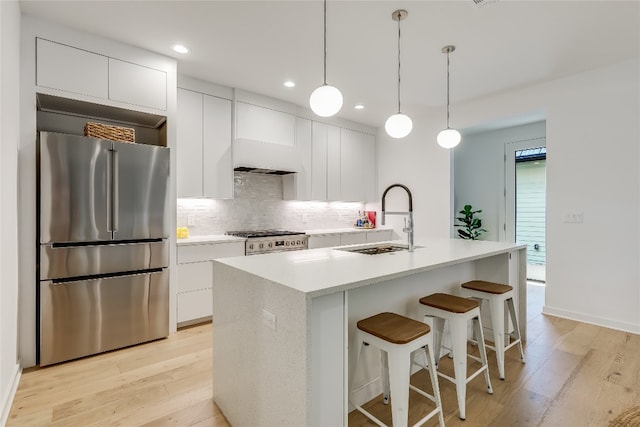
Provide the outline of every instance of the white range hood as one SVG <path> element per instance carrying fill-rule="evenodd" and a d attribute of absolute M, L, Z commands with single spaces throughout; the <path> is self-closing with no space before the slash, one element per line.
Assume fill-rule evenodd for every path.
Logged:
<path fill-rule="evenodd" d="M 235 89 L 235 128 L 233 150 L 233 160 L 234 168 L 245 168 L 266 173 L 270 171 L 287 172 L 301 172 L 302 164 L 300 153 L 296 150 L 296 108 L 293 104 Z"/>

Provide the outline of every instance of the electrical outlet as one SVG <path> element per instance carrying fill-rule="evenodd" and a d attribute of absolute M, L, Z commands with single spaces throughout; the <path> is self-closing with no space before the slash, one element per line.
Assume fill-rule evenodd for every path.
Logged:
<path fill-rule="evenodd" d="M 195 224 L 195 216 L 193 215 L 188 215 L 187 218 L 187 225 L 190 226 L 194 226 Z"/>
<path fill-rule="evenodd" d="M 276 314 L 272 313 L 265 309 L 263 309 L 263 311 L 262 320 L 264 324 L 275 331 L 276 329 Z"/>
<path fill-rule="evenodd" d="M 564 217 L 563 222 L 568 223 L 583 223 L 583 212 L 567 212 L 569 213 L 565 213 Z"/>

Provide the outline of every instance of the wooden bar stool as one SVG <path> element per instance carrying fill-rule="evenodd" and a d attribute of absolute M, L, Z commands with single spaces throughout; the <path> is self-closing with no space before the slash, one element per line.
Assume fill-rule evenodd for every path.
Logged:
<path fill-rule="evenodd" d="M 514 294 L 512 286 L 479 280 L 475 280 L 461 284 L 461 294 L 466 297 L 478 299 L 482 304 L 482 301 L 488 301 L 490 305 L 490 312 L 494 338 L 495 346 L 485 345 L 489 348 L 495 351 L 496 355 L 500 379 L 504 381 L 505 373 L 504 357 L 505 351 L 517 344 L 519 348 L 522 363 L 525 362 L 520 331 L 519 324 L 513 298 Z M 506 302 L 514 330 L 513 335 L 514 341 L 507 345 L 505 338 L 505 319 L 504 308 Z"/>
<path fill-rule="evenodd" d="M 360 359 L 360 354 L 365 343 L 376 347 L 381 350 L 383 391 L 384 404 L 389 404 L 389 397 L 392 397 L 392 422 L 394 427 L 406 427 L 408 420 L 409 390 L 410 388 L 436 403 L 436 408 L 420 420 L 415 426 L 421 425 L 438 413 L 440 426 L 444 427 L 444 420 L 432 348 L 432 338 L 429 325 L 394 313 L 384 312 L 359 321 L 357 325 L 358 330 L 357 341 L 357 359 L 352 377 L 353 381 Z M 433 396 L 410 384 L 411 353 L 422 348 L 425 349 L 433 391 Z M 384 427 L 382 422 L 359 405 L 354 405 L 356 409 L 377 424 Z"/>
<path fill-rule="evenodd" d="M 479 303 L 477 301 L 448 294 L 436 293 L 419 299 L 420 303 L 426 306 L 425 318 L 430 316 L 434 320 L 434 348 L 436 367 L 437 368 L 440 355 L 445 321 L 449 321 L 451 337 L 455 379 L 439 371 L 438 374 L 456 385 L 458 403 L 461 419 L 466 419 L 466 384 L 483 371 L 489 395 L 493 393 L 488 370 L 486 351 L 484 346 L 483 331 L 480 315 Z M 468 339 L 467 328 L 469 319 L 473 321 L 473 325 L 476 336 L 480 337 L 478 344 L 480 358 L 467 354 L 467 343 Z M 483 364 L 480 368 L 467 377 L 467 356 Z"/>

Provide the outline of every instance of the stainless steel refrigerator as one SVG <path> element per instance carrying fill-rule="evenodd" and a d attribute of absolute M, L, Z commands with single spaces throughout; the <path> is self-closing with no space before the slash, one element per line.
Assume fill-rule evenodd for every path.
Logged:
<path fill-rule="evenodd" d="M 37 255 L 38 283 L 37 301 L 39 318 L 37 323 L 39 364 L 43 366 L 169 336 L 169 222 L 167 216 L 169 169 L 169 149 L 150 145 L 122 143 L 92 138 L 47 132 L 38 134 L 38 170 L 37 189 L 39 250 Z"/>

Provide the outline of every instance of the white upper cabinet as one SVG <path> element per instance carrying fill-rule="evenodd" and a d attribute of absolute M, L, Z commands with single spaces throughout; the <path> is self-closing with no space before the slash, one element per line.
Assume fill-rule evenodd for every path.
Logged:
<path fill-rule="evenodd" d="M 300 163 L 299 172 L 283 176 L 283 191 L 285 200 L 312 200 L 312 120 L 296 117 L 296 132 L 295 151 Z"/>
<path fill-rule="evenodd" d="M 176 152 L 177 164 L 177 194 L 179 198 L 203 196 L 203 94 L 179 88 L 177 94 L 177 148 Z"/>
<path fill-rule="evenodd" d="M 233 178 L 231 146 L 232 138 L 231 132 L 232 124 L 231 112 L 232 108 L 231 101 L 208 95 L 203 95 L 203 197 L 218 198 L 233 198 Z"/>
<path fill-rule="evenodd" d="M 38 38 L 36 42 L 37 56 L 37 74 L 36 81 L 38 86 L 46 87 L 89 96 L 106 99 L 108 98 L 108 57 L 101 55 Z"/>
<path fill-rule="evenodd" d="M 312 200 L 318 200 L 322 201 L 327 200 L 327 125 L 313 121 L 312 128 L 312 168 L 311 181 L 312 187 L 311 196 Z"/>
<path fill-rule="evenodd" d="M 109 58 L 109 98 L 113 100 L 122 102 L 160 110 L 167 110 L 167 74 L 163 71 L 153 69 L 128 62 L 118 60 L 113 58 Z"/>
<path fill-rule="evenodd" d="M 87 101 L 93 98 L 105 101 L 114 101 L 112 105 L 119 106 L 125 104 L 163 111 L 167 111 L 167 73 L 162 71 L 59 43 L 36 37 L 36 83 L 38 87 L 67 92 L 62 96 Z M 55 93 L 45 90 L 41 90 L 50 94 Z"/>
<path fill-rule="evenodd" d="M 312 174 L 311 179 L 313 200 L 334 201 L 341 200 L 340 153 L 340 127 L 317 122 L 313 122 L 312 129 Z"/>
<path fill-rule="evenodd" d="M 341 200 L 346 201 L 373 201 L 375 197 L 376 179 L 376 151 L 375 136 L 347 129 L 341 129 L 340 158 Z"/>
<path fill-rule="evenodd" d="M 341 135 L 340 128 L 331 125 L 327 125 L 327 200 L 332 201 L 337 201 L 346 200 L 342 197 L 341 154 Z"/>
<path fill-rule="evenodd" d="M 376 184 L 376 151 L 375 136 L 365 133 L 313 121 L 312 133 L 311 200 L 341 201 L 374 201 Z"/>
<path fill-rule="evenodd" d="M 233 175 L 231 159 L 231 101 L 189 90 L 178 88 L 177 161 L 177 192 L 179 198 L 192 197 L 227 198 L 233 198 Z"/>

